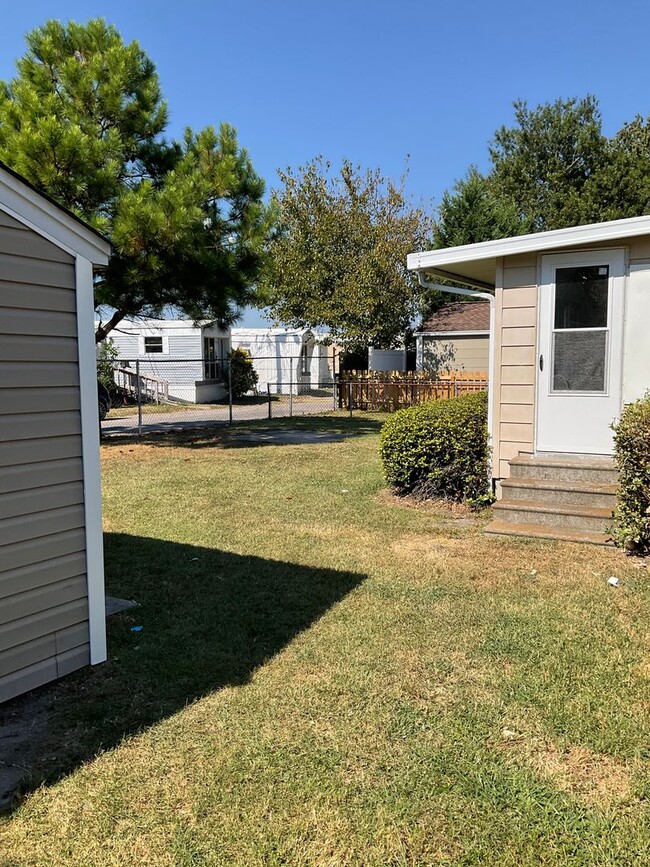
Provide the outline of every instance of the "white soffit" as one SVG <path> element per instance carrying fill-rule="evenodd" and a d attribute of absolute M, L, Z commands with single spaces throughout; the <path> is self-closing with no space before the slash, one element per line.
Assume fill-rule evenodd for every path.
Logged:
<path fill-rule="evenodd" d="M 626 238 L 650 235 L 650 216 L 642 216 L 501 239 L 462 246 L 408 254 L 406 267 L 410 270 L 452 275 L 472 281 L 477 281 L 494 286 L 496 275 L 497 262 L 501 257 L 540 252 L 619 240 Z"/>

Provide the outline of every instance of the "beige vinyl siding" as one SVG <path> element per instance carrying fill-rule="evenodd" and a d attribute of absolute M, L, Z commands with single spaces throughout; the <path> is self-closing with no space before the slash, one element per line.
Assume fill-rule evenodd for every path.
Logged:
<path fill-rule="evenodd" d="M 475 335 L 452 337 L 447 338 L 423 337 L 424 356 L 425 360 L 429 354 L 445 359 L 445 366 L 453 370 L 460 370 L 482 372 L 487 372 L 489 365 L 489 336 Z"/>
<path fill-rule="evenodd" d="M 509 460 L 522 452 L 532 452 L 534 448 L 534 436 L 537 342 L 538 255 L 533 253 L 508 257 L 502 260 L 495 296 L 496 369 L 494 386 L 498 395 L 495 407 L 494 429 L 498 432 L 494 444 L 494 459 L 495 475 L 501 479 L 509 476 Z M 561 250 L 562 254 L 601 248 L 627 248 L 630 265 L 650 261 L 650 237 L 639 237 Z"/>
<path fill-rule="evenodd" d="M 494 386 L 498 395 L 495 410 L 495 428 L 498 433 L 494 446 L 494 465 L 498 478 L 507 478 L 509 474 L 509 460 L 522 452 L 532 452 L 534 440 L 534 412 L 536 369 L 537 280 L 537 260 L 535 255 L 504 258 L 500 272 L 501 281 L 496 290 L 495 330 L 496 334 L 496 366 Z"/>
<path fill-rule="evenodd" d="M 83 479 L 75 290 L 75 267 L 74 258 L 0 211 L 0 475 L 3 481 L 0 490 L 0 702 L 54 679 L 89 662 L 89 648 Z"/>

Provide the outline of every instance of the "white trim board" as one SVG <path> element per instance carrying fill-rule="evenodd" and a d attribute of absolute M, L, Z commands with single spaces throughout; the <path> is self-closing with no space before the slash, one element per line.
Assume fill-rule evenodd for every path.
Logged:
<path fill-rule="evenodd" d="M 415 337 L 428 337 L 441 338 L 454 337 L 473 336 L 490 337 L 490 330 L 466 330 L 464 331 L 432 332 L 426 331 L 413 332 Z"/>
<path fill-rule="evenodd" d="M 94 335 L 93 270 L 92 262 L 78 255 L 75 267 L 76 285 L 77 329 L 80 387 L 82 452 L 86 548 L 86 559 L 90 644 L 90 661 L 93 665 L 105 661 L 107 657 L 101 491 L 99 451 L 99 421 L 96 373 L 96 351 Z"/>
<path fill-rule="evenodd" d="M 81 256 L 96 265 L 103 266 L 107 265 L 110 252 L 110 244 L 82 222 L 74 218 L 15 176 L 0 167 L 0 208 L 12 217 L 73 256 Z"/>
<path fill-rule="evenodd" d="M 650 235 L 650 216 L 637 217 L 561 229 L 436 250 L 412 253 L 407 256 L 407 266 L 409 270 L 422 271 L 433 271 L 455 265 L 493 259 L 527 253 L 538 253 L 553 250 L 604 242 L 620 240 L 626 238 Z"/>

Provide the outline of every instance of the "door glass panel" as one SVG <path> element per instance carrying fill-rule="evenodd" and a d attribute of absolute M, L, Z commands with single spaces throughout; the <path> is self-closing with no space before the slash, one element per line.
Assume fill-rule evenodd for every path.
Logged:
<path fill-rule="evenodd" d="M 553 391 L 574 391 L 605 392 L 606 386 L 607 330 L 584 331 L 559 330 L 554 333 L 553 360 Z"/>
<path fill-rule="evenodd" d="M 609 266 L 589 266 L 585 267 L 560 268 L 556 270 L 555 312 L 554 323 L 555 329 L 587 328 L 606 328 L 608 316 L 608 288 Z"/>

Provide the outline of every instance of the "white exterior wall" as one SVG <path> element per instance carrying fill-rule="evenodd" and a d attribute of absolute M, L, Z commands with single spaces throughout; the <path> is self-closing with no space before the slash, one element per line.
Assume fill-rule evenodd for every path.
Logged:
<path fill-rule="evenodd" d="M 627 285 L 625 304 L 623 383 L 623 403 L 627 404 L 641 398 L 650 388 L 650 262 L 631 262 Z"/>
<path fill-rule="evenodd" d="M 232 348 L 242 348 L 249 352 L 253 360 L 253 364 L 258 376 L 258 390 L 263 393 L 270 387 L 271 393 L 288 394 L 290 390 L 295 394 L 309 387 L 315 388 L 320 384 L 333 382 L 333 378 L 328 361 L 327 347 L 316 343 L 310 330 L 294 329 L 261 329 L 233 328 L 231 334 Z M 302 375 L 301 353 L 303 346 L 307 346 L 308 360 L 307 367 L 309 375 Z"/>
<path fill-rule="evenodd" d="M 212 327 L 204 327 L 185 320 L 146 320 L 141 322 L 123 322 L 109 335 L 119 352 L 120 358 L 129 362 L 132 368 L 137 359 L 142 374 L 154 376 L 167 381 L 170 398 L 194 403 L 222 399 L 228 390 L 212 383 L 204 386 L 203 347 L 203 336 L 215 337 L 230 341 L 228 333 Z M 163 337 L 163 353 L 145 353 L 144 338 L 150 336 Z"/>

